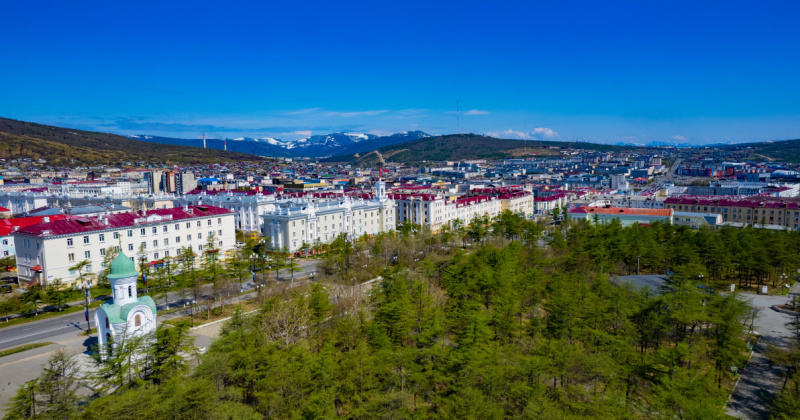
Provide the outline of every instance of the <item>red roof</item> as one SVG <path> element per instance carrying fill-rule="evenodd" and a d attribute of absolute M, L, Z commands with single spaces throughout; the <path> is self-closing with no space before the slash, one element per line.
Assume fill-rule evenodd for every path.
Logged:
<path fill-rule="evenodd" d="M 746 207 L 753 208 L 781 208 L 796 209 L 800 208 L 800 198 L 772 197 L 757 196 L 741 198 L 722 198 L 715 196 L 682 196 L 680 197 L 670 197 L 665 200 L 665 204 L 695 205 L 712 206 Z"/>
<path fill-rule="evenodd" d="M 68 216 L 62 215 L 53 215 L 51 216 L 43 216 L 27 217 L 8 219 L 0 219 L 0 236 L 8 236 L 13 232 L 15 227 L 19 229 L 25 228 L 25 227 L 41 223 L 44 217 L 49 217 L 50 222 L 66 218 Z"/>
<path fill-rule="evenodd" d="M 217 215 L 231 214 L 233 211 L 213 206 L 202 205 L 198 206 L 188 206 L 186 211 L 182 206 L 169 209 L 158 209 L 145 212 L 134 212 L 90 217 L 66 216 L 60 220 L 36 224 L 19 229 L 18 233 L 27 235 L 40 236 L 49 236 L 64 235 L 123 228 L 145 226 L 151 223 L 157 223 L 158 221 L 147 222 L 146 218 L 153 215 L 164 216 L 171 216 L 170 221 L 186 220 Z M 102 220 L 107 219 L 107 223 Z"/>
<path fill-rule="evenodd" d="M 0 212 L 9 212 L 12 210 L 2 207 L 1 205 L 0 207 Z"/>

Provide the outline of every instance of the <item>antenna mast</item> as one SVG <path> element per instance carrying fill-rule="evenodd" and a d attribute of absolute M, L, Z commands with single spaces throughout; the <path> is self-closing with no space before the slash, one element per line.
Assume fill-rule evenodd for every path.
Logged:
<path fill-rule="evenodd" d="M 205 150 L 206 146 L 206 140 L 204 132 L 203 134 L 203 147 Z"/>

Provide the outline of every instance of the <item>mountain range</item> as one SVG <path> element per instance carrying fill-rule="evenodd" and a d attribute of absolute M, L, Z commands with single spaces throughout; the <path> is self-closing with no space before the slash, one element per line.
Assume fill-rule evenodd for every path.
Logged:
<path fill-rule="evenodd" d="M 29 158 L 34 160 L 42 159 L 54 166 L 69 166 L 103 164 L 120 165 L 126 162 L 140 162 L 186 165 L 228 162 L 256 162 L 264 159 L 248 154 L 165 144 L 155 144 L 128 138 L 120 135 L 52 126 L 3 118 L 0 117 L 0 158 L 7 159 Z"/>
<path fill-rule="evenodd" d="M 233 151 L 271 157 L 298 157 L 321 158 L 337 155 L 361 153 L 384 147 L 430 137 L 430 135 L 421 131 L 408 131 L 385 136 L 360 133 L 333 133 L 325 135 L 315 135 L 297 140 L 284 140 L 270 137 L 256 138 L 206 139 L 206 147 L 214 149 Z M 186 146 L 202 147 L 203 139 L 187 139 L 140 135 L 132 135 L 128 138 L 156 143 Z"/>

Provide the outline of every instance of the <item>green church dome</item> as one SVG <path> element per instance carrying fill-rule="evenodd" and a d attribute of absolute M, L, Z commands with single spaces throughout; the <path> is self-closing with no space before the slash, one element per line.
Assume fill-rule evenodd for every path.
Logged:
<path fill-rule="evenodd" d="M 111 264 L 109 275 L 106 277 L 110 280 L 115 280 L 125 278 L 138 276 L 138 271 L 136 270 L 134 262 L 123 253 L 121 251 Z"/>

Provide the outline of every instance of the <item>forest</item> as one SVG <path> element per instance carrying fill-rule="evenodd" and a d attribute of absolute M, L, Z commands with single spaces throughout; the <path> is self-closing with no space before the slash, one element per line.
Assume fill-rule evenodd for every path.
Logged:
<path fill-rule="evenodd" d="M 519 418 L 566 419 L 724 419 L 724 405 L 736 378 L 734 370 L 745 365 L 753 338 L 749 331 L 755 313 L 736 294 L 717 292 L 731 282 L 747 289 L 760 284 L 777 287 L 783 273 L 794 273 L 800 265 L 800 233 L 750 228 L 694 231 L 684 227 L 658 223 L 648 226 L 592 225 L 584 221 L 549 227 L 506 212 L 495 220 L 479 220 L 433 233 L 405 226 L 396 234 L 353 240 L 340 237 L 321 255 L 324 272 L 308 286 L 289 289 L 272 283 L 272 294 L 259 295 L 259 310 L 248 314 L 238 312 L 224 324 L 218 338 L 203 355 L 192 348 L 187 325 L 160 326 L 153 338 L 116 344 L 105 361 L 98 358 L 92 377 L 80 377 L 73 355 L 56 354 L 38 381 L 21 388 L 7 409 L 6 419 L 39 418 L 234 419 L 279 418 L 494 419 Z M 797 418 L 800 375 L 791 367 L 774 418 Z M 661 291 L 613 285 L 610 277 L 637 272 L 670 275 Z M 775 351 L 774 360 L 800 368 L 800 351 Z"/>

